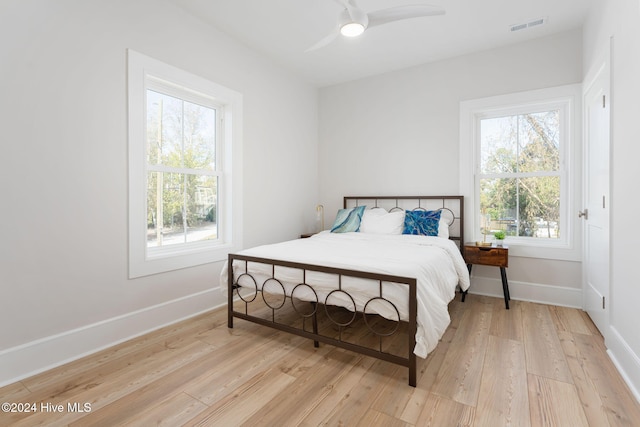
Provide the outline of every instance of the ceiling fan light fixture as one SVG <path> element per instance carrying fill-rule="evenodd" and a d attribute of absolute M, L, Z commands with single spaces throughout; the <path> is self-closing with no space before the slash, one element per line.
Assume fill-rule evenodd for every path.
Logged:
<path fill-rule="evenodd" d="M 355 22 L 349 22 L 341 27 L 340 30 L 341 34 L 348 37 L 355 37 L 360 35 L 364 32 L 365 28 L 362 24 Z"/>
<path fill-rule="evenodd" d="M 338 16 L 337 25 L 331 33 L 309 48 L 305 52 L 311 51 L 325 46 L 332 42 L 337 36 L 341 35 L 349 37 L 358 37 L 370 28 L 396 21 L 419 17 L 428 16 L 441 15 L 445 14 L 444 9 L 429 5 L 409 5 L 392 7 L 387 9 L 379 10 L 368 13 L 359 8 L 356 4 L 356 0 L 334 0 L 344 7 Z"/>

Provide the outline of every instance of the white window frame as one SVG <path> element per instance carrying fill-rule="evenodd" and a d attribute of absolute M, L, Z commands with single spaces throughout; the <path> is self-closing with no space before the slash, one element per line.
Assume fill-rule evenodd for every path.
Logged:
<path fill-rule="evenodd" d="M 479 175 L 480 165 L 480 120 L 488 118 L 559 109 L 561 117 L 561 141 L 560 145 L 561 177 L 561 205 L 560 219 L 564 232 L 559 239 L 540 239 L 509 237 L 508 242 L 511 255 L 528 257 L 580 261 L 581 234 L 579 223 L 572 213 L 577 212 L 580 201 L 580 197 L 571 197 L 581 193 L 580 172 L 581 86 L 576 84 L 472 100 L 460 102 L 460 189 L 465 198 L 465 211 L 469 213 L 465 218 L 465 234 L 470 241 L 483 240 L 480 231 L 480 201 L 479 197 L 480 185 Z"/>
<path fill-rule="evenodd" d="M 135 278 L 223 260 L 232 252 L 242 248 L 242 94 L 190 73 L 129 49 L 128 54 L 128 116 L 129 160 L 129 278 Z M 221 120 L 219 140 L 216 144 L 216 169 L 218 173 L 218 196 L 217 213 L 218 239 L 214 240 L 173 245 L 162 248 L 147 248 L 147 203 L 146 108 L 146 89 L 158 90 L 185 100 L 207 98 L 216 108 Z"/>

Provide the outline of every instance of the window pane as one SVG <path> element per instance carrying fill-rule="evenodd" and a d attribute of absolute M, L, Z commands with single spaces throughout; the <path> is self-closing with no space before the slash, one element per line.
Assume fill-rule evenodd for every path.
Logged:
<path fill-rule="evenodd" d="M 528 114 L 518 116 L 519 121 L 518 144 L 518 172 L 555 171 L 559 170 L 560 166 L 560 156 L 559 145 L 560 141 L 559 122 L 559 110 L 547 112 Z"/>
<path fill-rule="evenodd" d="M 218 235 L 217 222 L 217 177 L 209 176 L 204 176 L 188 175 L 187 178 L 187 242 L 191 242 L 217 239 Z"/>
<path fill-rule="evenodd" d="M 195 169 L 206 169 L 215 170 L 215 138 L 216 110 L 196 104 L 184 102 L 184 137 L 185 167 Z"/>
<path fill-rule="evenodd" d="M 518 125 L 517 116 L 508 116 L 481 120 L 480 125 L 480 134 L 481 154 L 480 163 L 481 173 L 510 173 L 516 171 L 517 148 Z"/>
<path fill-rule="evenodd" d="M 502 230 L 509 236 L 533 237 L 537 238 L 556 239 L 560 238 L 560 178 L 556 176 L 545 176 L 541 177 L 480 179 L 480 198 L 481 220 L 479 226 L 481 228 L 487 227 L 491 232 Z M 489 220 L 484 220 L 484 215 L 489 216 Z"/>
<path fill-rule="evenodd" d="M 487 228 L 490 234 L 499 230 L 505 231 L 507 235 L 513 236 L 517 235 L 517 213 L 518 209 L 517 198 L 517 180 L 512 178 L 504 178 L 500 179 L 482 179 L 480 182 L 480 203 L 481 213 L 480 228 Z"/>
<path fill-rule="evenodd" d="M 163 94 L 158 93 L 147 89 L 147 162 L 154 165 L 159 164 L 176 167 L 182 167 L 183 119 L 183 104 L 182 100 Z"/>
<path fill-rule="evenodd" d="M 149 172 L 147 182 L 147 247 L 158 247 L 185 242 L 185 231 L 183 211 L 184 199 L 184 174 L 155 172 Z"/>
<path fill-rule="evenodd" d="M 217 176 L 200 176 L 187 174 L 152 172 L 148 174 L 147 225 L 147 247 L 160 247 L 191 242 L 217 239 L 218 235 L 217 206 Z"/>
<path fill-rule="evenodd" d="M 521 236 L 556 239 L 560 237 L 559 229 L 560 225 L 559 219 L 560 215 L 560 178 L 556 176 L 538 177 L 523 178 L 519 180 L 520 197 L 519 198 L 519 235 Z"/>

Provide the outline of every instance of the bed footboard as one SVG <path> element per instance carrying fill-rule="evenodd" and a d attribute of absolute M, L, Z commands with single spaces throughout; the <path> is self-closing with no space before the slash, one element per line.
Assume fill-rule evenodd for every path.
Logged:
<path fill-rule="evenodd" d="M 416 343 L 417 315 L 416 278 L 396 276 L 240 255 L 230 254 L 228 260 L 228 327 L 233 328 L 233 317 L 242 319 L 313 340 L 316 347 L 321 342 L 361 354 L 407 367 L 409 385 L 416 387 L 416 356 L 413 351 Z M 386 295 L 386 286 L 406 286 L 408 319 L 401 319 L 400 310 Z M 358 306 L 356 299 L 363 300 L 361 295 L 357 295 L 344 284 L 346 280 L 366 280 L 371 289 L 363 306 Z M 311 276 L 319 273 L 336 281 L 333 290 L 317 293 Z M 280 268 L 299 272 L 301 280 L 289 284 L 279 279 L 277 273 Z M 348 328 L 359 323 L 365 325 L 364 334 L 356 336 L 348 332 Z M 253 271 L 258 264 L 264 271 L 264 266 L 269 266 L 271 273 L 266 276 Z M 376 307 L 385 308 L 387 315 L 380 316 Z M 389 312 L 398 314 L 394 315 L 388 316 Z"/>

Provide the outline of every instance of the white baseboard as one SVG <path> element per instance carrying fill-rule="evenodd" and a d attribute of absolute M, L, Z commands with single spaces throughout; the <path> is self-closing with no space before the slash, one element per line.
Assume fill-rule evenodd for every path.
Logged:
<path fill-rule="evenodd" d="M 538 284 L 508 280 L 510 299 L 554 305 L 583 309 L 583 289 Z M 469 293 L 488 296 L 503 298 L 502 281 L 498 279 L 483 277 L 476 277 L 472 275 Z"/>
<path fill-rule="evenodd" d="M 64 364 L 160 328 L 197 315 L 222 305 L 226 298 L 219 289 L 215 288 L 180 298 L 75 329 L 0 351 L 0 387 Z"/>
<path fill-rule="evenodd" d="M 607 352 L 616 367 L 638 402 L 640 403 L 640 356 L 635 353 L 614 327 L 609 327 L 610 332 L 607 341 L 606 339 Z"/>

